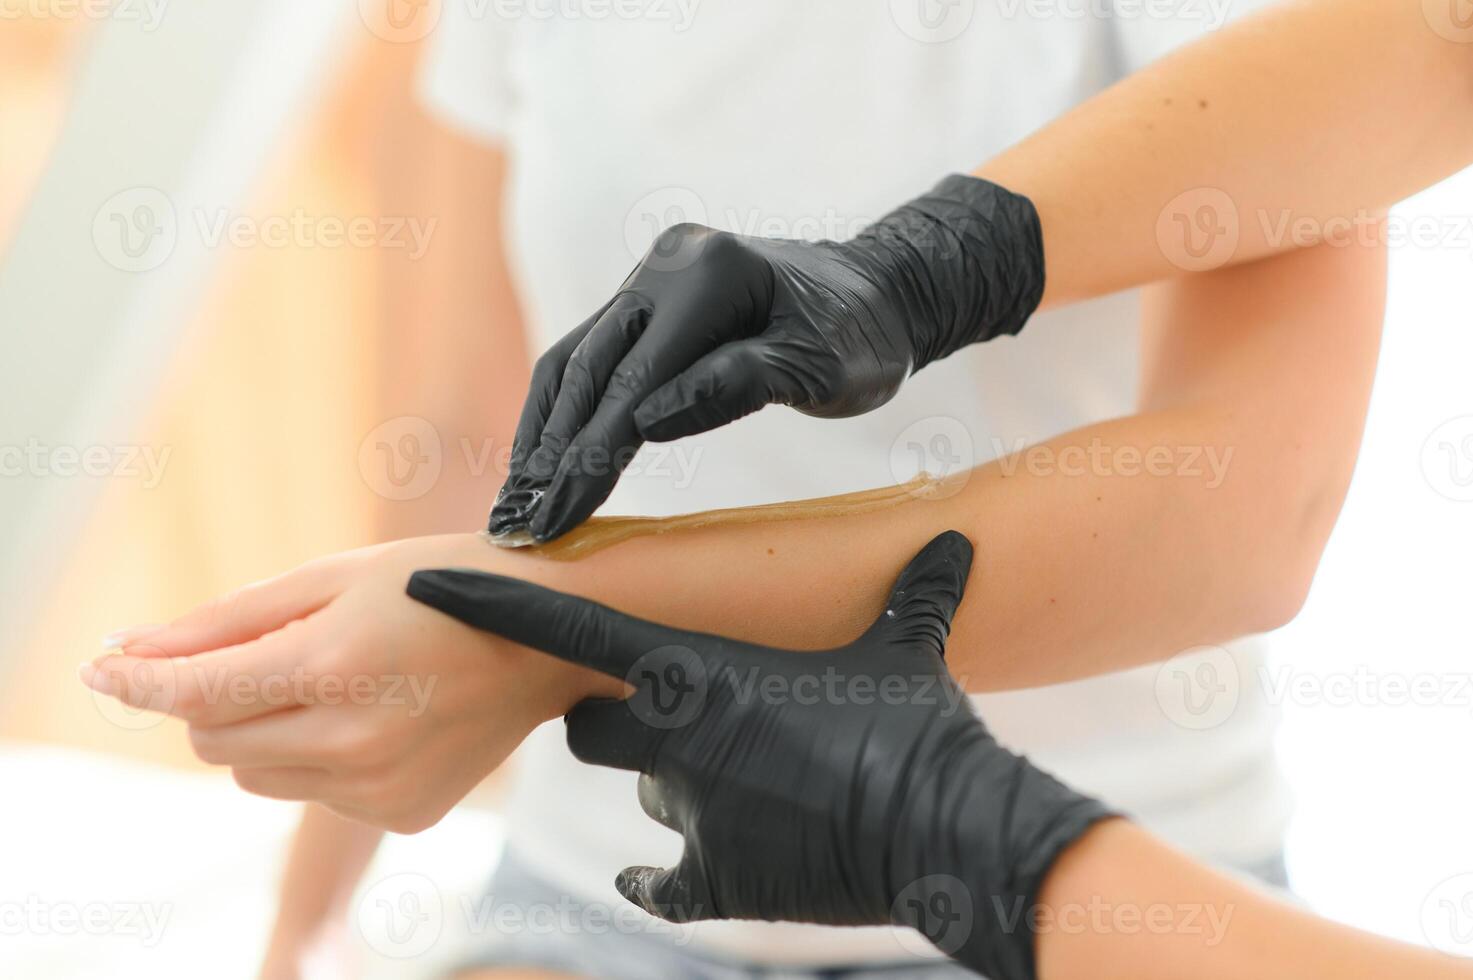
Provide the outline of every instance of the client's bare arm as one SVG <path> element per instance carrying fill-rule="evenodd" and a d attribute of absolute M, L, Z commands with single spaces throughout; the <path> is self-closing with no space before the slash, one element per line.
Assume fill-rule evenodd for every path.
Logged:
<path fill-rule="evenodd" d="M 1112 821 L 1098 825 L 1063 854 L 1048 876 L 1039 900 L 1043 925 L 1037 938 L 1038 976 L 1044 980 L 1165 980 L 1189 976 L 1197 980 L 1362 980 L 1413 976 L 1426 980 L 1466 980 L 1473 972 L 1469 961 L 1399 943 L 1324 919 L 1273 894 L 1220 873 L 1181 854 L 1132 823 Z"/>
<path fill-rule="evenodd" d="M 1026 687 L 1088 676 L 1169 656 L 1184 648 L 1278 627 L 1297 612 L 1343 498 L 1358 448 L 1379 341 L 1385 274 L 1383 249 L 1321 247 L 1155 287 L 1146 296 L 1141 414 L 1079 430 L 973 471 L 961 492 L 942 500 L 920 500 L 858 515 L 687 531 L 630 541 L 580 563 L 517 561 L 516 573 L 670 624 L 791 647 L 824 647 L 847 641 L 869 622 L 892 578 L 916 550 L 939 531 L 954 527 L 977 544 L 968 601 L 955 620 L 949 663 L 973 690 Z M 1169 463 L 1167 476 L 1144 472 L 1152 452 Z M 813 584 L 822 582 L 823 605 L 815 607 Z"/>
<path fill-rule="evenodd" d="M 322 801 L 345 815 L 406 831 L 438 821 L 538 723 L 559 716 L 585 697 L 620 693 L 607 679 L 477 633 L 406 599 L 404 585 L 415 569 L 464 565 L 532 580 L 673 625 L 799 648 L 833 646 L 852 639 L 873 616 L 907 557 L 942 529 L 958 528 L 977 544 L 969 600 L 954 623 L 949 663 L 973 690 L 1017 688 L 1088 676 L 1161 658 L 1182 648 L 1274 626 L 1290 618 L 1304 595 L 1352 470 L 1377 348 L 1385 259 L 1379 250 L 1321 247 L 1159 288 L 1149 296 L 1143 410 L 1139 415 L 1080 430 L 1044 444 L 1052 470 L 1014 458 L 980 467 L 957 495 L 863 513 L 691 530 L 632 540 L 576 563 L 493 547 L 477 534 L 414 539 L 324 559 L 211 604 L 128 646 L 127 654 L 83 670 L 83 679 L 105 693 L 184 717 L 201 758 L 232 767 L 241 786 L 264 795 Z M 1229 465 L 1219 473 L 1199 458 L 1200 474 L 1125 475 L 1153 446 L 1211 449 Z M 171 658 L 172 683 L 139 668 Z M 1068 472 L 1070 446 L 1086 450 L 1084 472 Z M 1087 450 L 1097 442 L 1107 463 L 1092 471 Z M 336 699 L 320 696 L 325 680 L 337 680 Z M 270 681 L 300 676 L 308 683 L 273 687 Z M 367 684 L 345 698 L 343 679 Z"/>
<path fill-rule="evenodd" d="M 1457 20 L 1457 3 L 1407 0 L 1284 0 L 1134 73 L 977 169 L 975 173 L 1032 199 L 1040 214 L 1049 269 L 1044 305 L 1057 305 L 1201 268 L 1213 268 L 1326 241 L 1343 241 L 1373 233 L 1370 215 L 1467 166 L 1473 155 L 1473 30 Z M 1182 234 L 1226 231 L 1212 252 L 1187 253 Z"/>

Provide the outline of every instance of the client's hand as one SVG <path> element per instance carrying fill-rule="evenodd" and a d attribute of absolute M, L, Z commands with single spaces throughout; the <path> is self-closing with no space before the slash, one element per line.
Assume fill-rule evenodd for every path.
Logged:
<path fill-rule="evenodd" d="M 638 798 L 648 814 L 685 837 L 684 857 L 673 869 L 629 868 L 615 882 L 623 895 L 653 914 L 679 921 L 712 918 L 780 919 L 842 925 L 897 923 L 915 926 L 945 952 L 999 980 L 1033 977 L 1034 955 L 1030 915 L 1046 873 L 1061 852 L 1108 812 L 996 744 L 945 667 L 943 648 L 971 566 L 971 547 L 962 535 L 950 531 L 933 540 L 902 573 L 879 620 L 853 644 L 825 653 L 797 653 L 662 627 L 581 599 L 511 579 L 463 570 L 419 571 L 409 582 L 410 595 L 479 628 L 623 680 L 635 690 L 628 700 L 589 701 L 567 716 L 568 745 L 584 761 L 642 772 Z"/>
<path fill-rule="evenodd" d="M 401 832 L 416 832 L 435 823 L 513 750 L 533 727 L 562 714 L 589 692 L 616 697 L 624 689 L 600 675 L 551 660 L 456 623 L 404 597 L 404 584 L 414 569 L 450 563 L 504 569 L 505 557 L 474 534 L 408 540 L 325 558 L 215 600 L 161 629 L 124 639 L 124 652 L 82 667 L 83 682 L 134 707 L 164 712 L 187 721 L 194 750 L 207 763 L 231 766 L 240 787 L 266 797 L 319 801 L 346 816 Z"/>

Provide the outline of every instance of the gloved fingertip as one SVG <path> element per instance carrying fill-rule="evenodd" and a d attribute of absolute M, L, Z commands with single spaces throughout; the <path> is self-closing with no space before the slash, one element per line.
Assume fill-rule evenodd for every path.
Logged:
<path fill-rule="evenodd" d="M 614 884 L 616 889 L 623 898 L 647 912 L 651 911 L 649 897 L 651 880 L 660 870 L 646 865 L 624 868 L 616 876 Z"/>
<path fill-rule="evenodd" d="M 974 547 L 969 539 L 959 531 L 948 530 L 938 535 L 923 549 L 921 554 L 929 561 L 957 565 L 963 582 L 968 575 L 974 555 Z"/>
<path fill-rule="evenodd" d="M 597 507 L 607 495 L 609 487 L 600 484 L 596 476 L 579 471 L 576 466 L 565 464 L 566 468 L 556 476 L 536 504 L 528 525 L 531 534 L 538 543 L 547 543 L 562 536 L 583 522 Z"/>
<path fill-rule="evenodd" d="M 416 601 L 473 627 L 509 636 L 503 631 L 512 617 L 529 602 L 529 594 L 537 591 L 527 583 L 472 568 L 419 569 L 411 574 L 405 588 L 406 595 Z"/>
<path fill-rule="evenodd" d="M 564 495 L 554 489 L 549 489 L 531 515 L 526 525 L 526 529 L 537 544 L 546 544 L 562 536 L 568 529 L 567 508 L 564 502 Z"/>
<path fill-rule="evenodd" d="M 488 515 L 486 531 L 494 537 L 498 537 L 525 529 L 526 521 L 518 510 L 511 508 L 504 508 L 494 507 Z"/>
<path fill-rule="evenodd" d="M 632 902 L 644 909 L 644 902 L 639 901 L 639 882 L 644 876 L 642 872 L 651 871 L 651 868 L 626 868 L 614 876 L 614 890 L 625 897 L 626 902 Z"/>
<path fill-rule="evenodd" d="M 889 640 L 922 645 L 943 659 L 952 621 L 964 596 L 973 558 L 973 546 L 965 536 L 955 531 L 947 531 L 936 536 L 915 555 L 897 579 L 883 613 L 875 623 L 874 629 Z"/>
<path fill-rule="evenodd" d="M 446 569 L 416 570 L 410 577 L 406 586 L 406 594 L 417 602 L 445 612 L 451 612 L 465 601 L 464 589 L 466 573 Z"/>
<path fill-rule="evenodd" d="M 513 489 L 504 488 L 491 512 L 487 530 L 496 537 L 527 531 L 545 496 L 545 490 L 536 487 Z"/>

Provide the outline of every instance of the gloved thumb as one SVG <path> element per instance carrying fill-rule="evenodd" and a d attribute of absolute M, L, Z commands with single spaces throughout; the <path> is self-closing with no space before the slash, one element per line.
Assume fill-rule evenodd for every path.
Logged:
<path fill-rule="evenodd" d="M 943 658 L 952 620 L 964 595 L 973 555 L 972 545 L 964 535 L 954 530 L 944 532 L 928 543 L 911 561 L 898 577 L 883 611 L 870 631 L 870 635 L 880 637 L 884 642 L 923 646 Z"/>
<path fill-rule="evenodd" d="M 617 875 L 614 885 L 622 896 L 651 915 L 676 923 L 689 922 L 711 917 L 713 910 L 701 908 L 693 904 L 691 886 L 680 863 L 669 869 L 640 866 L 626 868 Z"/>

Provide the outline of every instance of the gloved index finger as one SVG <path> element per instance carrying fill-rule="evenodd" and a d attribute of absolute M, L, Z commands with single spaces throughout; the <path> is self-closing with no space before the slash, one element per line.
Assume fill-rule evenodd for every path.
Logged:
<path fill-rule="evenodd" d="M 468 569 L 419 570 L 411 576 L 406 591 L 410 597 L 469 625 L 559 658 L 635 684 L 630 674 L 644 655 L 670 647 L 689 648 L 695 637 L 690 634 L 633 617 L 594 602 L 515 579 Z"/>
<path fill-rule="evenodd" d="M 593 329 L 613 303 L 613 298 L 573 330 L 553 344 L 539 359 L 533 371 L 528 395 L 513 440 L 513 468 L 519 462 L 523 463 L 540 444 L 544 427 L 555 403 L 566 366 L 573 353 Z"/>
<path fill-rule="evenodd" d="M 611 374 L 593 411 L 569 445 L 533 518 L 531 530 L 539 542 L 556 539 L 587 519 L 609 497 L 623 470 L 643 442 L 634 419 L 636 408 L 657 389 L 693 365 L 739 329 L 744 320 L 740 312 L 712 301 L 713 310 L 698 293 L 658 305 L 638 338 Z"/>
<path fill-rule="evenodd" d="M 530 378 L 529 388 L 515 432 L 508 475 L 492 511 L 488 526 L 493 533 L 504 532 L 526 524 L 529 517 L 530 504 L 535 498 L 530 492 L 529 482 L 540 482 L 544 489 L 552 474 L 551 470 L 535 481 L 529 481 L 527 466 L 541 444 L 545 427 L 556 403 L 566 365 L 573 352 L 588 334 L 611 304 L 612 300 L 553 345 L 539 358 Z"/>

